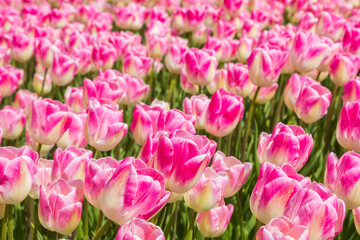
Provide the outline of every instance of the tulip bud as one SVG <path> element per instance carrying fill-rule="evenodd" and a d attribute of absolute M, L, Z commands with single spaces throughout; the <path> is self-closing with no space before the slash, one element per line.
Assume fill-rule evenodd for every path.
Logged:
<path fill-rule="evenodd" d="M 122 71 L 134 77 L 143 79 L 146 76 L 150 69 L 153 63 L 153 59 L 146 57 L 137 56 L 133 55 L 129 55 L 124 58 L 123 62 Z"/>
<path fill-rule="evenodd" d="M 49 72 L 51 79 L 55 85 L 61 86 L 65 86 L 69 84 L 73 79 L 76 73 L 77 69 L 77 64 L 71 57 L 64 53 L 59 53 L 54 56 L 54 60 Z"/>
<path fill-rule="evenodd" d="M 258 104 L 264 104 L 271 100 L 274 96 L 278 88 L 278 84 L 276 83 L 274 83 L 274 84 L 268 87 L 261 87 L 259 91 L 255 102 Z M 253 89 L 249 96 L 249 98 L 253 101 L 256 93 L 257 87 L 253 85 Z"/>
<path fill-rule="evenodd" d="M 75 113 L 84 112 L 85 112 L 85 110 L 83 106 L 83 87 L 79 87 L 77 88 L 68 86 L 65 91 L 64 96 L 64 98 L 65 104 L 72 108 L 72 109 Z"/>
<path fill-rule="evenodd" d="M 360 79 L 359 77 L 355 77 L 355 78 L 344 84 L 344 93 L 342 97 L 343 103 L 350 102 L 360 101 Z"/>
<path fill-rule="evenodd" d="M 180 82 L 182 90 L 187 93 L 194 95 L 198 93 L 199 91 L 199 86 L 194 84 L 189 81 L 187 76 L 185 68 L 184 67 L 181 71 L 180 78 Z"/>
<path fill-rule="evenodd" d="M 229 89 L 229 86 L 228 71 L 227 69 L 217 69 L 215 75 L 214 79 L 206 86 L 207 89 L 210 94 L 213 94 L 218 90 L 222 88 L 229 91 L 234 89 Z"/>
<path fill-rule="evenodd" d="M 160 240 L 165 240 L 165 237 L 163 232 L 161 228 L 150 222 L 148 222 L 142 219 L 134 218 L 134 219 L 119 228 L 115 240 L 139 239 Z"/>
<path fill-rule="evenodd" d="M 75 48 L 75 47 L 71 50 L 73 55 L 76 59 L 78 64 L 77 70 L 77 74 L 83 75 L 89 73 L 92 69 L 93 65 L 92 62 L 92 58 L 93 50 L 91 46 L 89 48 L 89 46 L 86 48 Z M 105 61 L 104 65 L 105 67 L 107 63 Z"/>
<path fill-rule="evenodd" d="M 121 7 L 117 7 L 114 9 L 115 21 L 115 25 L 120 28 L 123 29 L 140 30 L 143 25 L 145 21 L 145 14 L 146 8 L 142 6 L 139 4 L 133 3 L 131 3 L 127 6 Z"/>
<path fill-rule="evenodd" d="M 235 25 L 232 21 L 228 21 L 220 19 L 217 23 L 215 27 L 214 34 L 214 36 L 220 39 L 233 38 L 234 38 L 235 35 L 237 31 L 237 29 Z"/>
<path fill-rule="evenodd" d="M 255 45 L 256 41 L 255 39 L 250 37 L 246 35 L 242 35 L 244 36 L 240 37 L 239 42 L 237 53 L 237 57 L 238 61 L 245 64 L 246 62 L 247 64 L 247 60 L 251 54 Z"/>
<path fill-rule="evenodd" d="M 353 54 L 360 55 L 360 29 L 352 26 L 350 25 L 346 26 L 345 25 L 345 30 L 343 39 L 342 43 L 343 45 L 344 51 Z"/>
<path fill-rule="evenodd" d="M 202 94 L 201 95 L 193 96 L 190 99 L 186 97 L 183 102 L 183 109 L 185 113 L 191 115 L 195 117 L 195 128 L 198 129 L 204 129 L 205 127 L 205 117 L 208 106 L 210 102 L 210 100 L 206 95 Z"/>
<path fill-rule="evenodd" d="M 100 44 L 95 44 L 92 53 L 91 57 L 94 69 L 94 70 L 103 69 L 101 70 L 111 69 L 113 66 L 117 58 L 117 55 L 116 50 L 112 44 L 106 43 L 102 43 Z"/>
<path fill-rule="evenodd" d="M 24 110 L 20 109 L 7 105 L 2 109 L 0 111 L 0 127 L 2 131 L 3 137 L 3 138 L 11 140 L 13 140 L 19 137 L 22 132 L 23 131 L 26 119 L 26 114 L 25 116 Z"/>
<path fill-rule="evenodd" d="M 52 81 L 49 75 L 46 75 L 46 77 L 44 80 L 44 74 L 40 73 L 35 73 L 33 80 L 33 84 L 32 85 L 35 91 L 39 96 L 44 95 L 45 95 L 51 92 L 52 88 Z M 45 80 L 45 82 L 43 85 L 43 81 Z"/>
<path fill-rule="evenodd" d="M 242 98 L 234 94 L 232 94 L 223 89 L 219 89 L 221 90 L 216 91 L 212 97 L 209 104 L 208 109 L 205 116 L 205 127 L 206 131 L 215 136 L 219 137 L 223 137 L 227 135 L 234 130 L 239 122 L 243 115 L 244 107 Z"/>
<path fill-rule="evenodd" d="M 331 63 L 330 73 L 331 79 L 336 85 L 341 86 L 342 86 L 356 76 L 360 68 L 360 57 L 356 55 L 348 54 L 344 54 L 338 53 L 340 54 L 336 54 Z"/>
<path fill-rule="evenodd" d="M 47 68 L 51 67 L 53 63 L 54 55 L 55 52 L 59 51 L 51 42 L 48 38 L 38 38 L 37 40 L 36 38 L 35 49 L 35 55 L 36 61 L 40 63 L 43 66 Z"/>
<path fill-rule="evenodd" d="M 187 47 L 182 45 L 181 45 L 174 44 L 170 45 L 165 56 L 165 65 L 167 69 L 170 73 L 175 73 L 180 74 L 181 70 L 184 68 L 185 64 L 185 57 L 187 53 L 188 49 Z"/>
<path fill-rule="evenodd" d="M 9 47 L 1 46 L 0 44 L 0 67 L 4 66 L 10 63 L 11 57 L 11 49 L 7 48 Z"/>
<path fill-rule="evenodd" d="M 150 86 L 144 83 L 144 80 L 142 79 L 130 76 L 131 75 L 124 74 L 123 76 L 117 79 L 119 83 L 119 85 L 124 87 L 123 88 L 124 94 L 120 100 L 120 103 L 123 104 L 130 106 L 134 106 L 144 99 L 149 96 L 150 92 Z"/>
<path fill-rule="evenodd" d="M 337 13 L 333 12 L 329 12 L 323 11 L 318 16 L 319 20 L 316 27 L 316 33 L 320 36 L 325 36 L 330 38 L 335 42 L 339 40 L 343 37 L 344 33 L 344 28 L 346 23 L 346 19 L 344 17 Z"/>
<path fill-rule="evenodd" d="M 0 93 L 2 97 L 6 97 L 10 96 L 15 92 L 19 85 L 22 80 L 23 82 L 23 77 L 24 73 L 23 70 L 18 69 L 10 65 L 5 65 L 7 66 L 0 67 Z"/>
<path fill-rule="evenodd" d="M 169 46 L 169 38 L 156 35 L 150 35 L 152 36 L 148 37 L 146 42 L 149 54 L 150 57 L 155 58 L 162 58 L 165 54 L 166 53 Z"/>
<path fill-rule="evenodd" d="M 38 151 L 39 143 L 31 138 L 29 135 L 27 130 L 25 131 L 26 139 L 26 146 L 28 146 L 31 150 L 36 151 Z M 50 145 L 46 145 L 42 144 L 41 146 L 40 153 L 40 157 L 42 157 L 49 152 L 53 148 L 55 144 Z"/>
<path fill-rule="evenodd" d="M 249 77 L 249 73 L 247 65 L 244 65 L 240 63 L 235 64 L 230 62 L 226 64 L 227 74 L 227 79 L 229 91 L 238 95 L 242 97 L 243 98 L 245 98 L 250 95 L 253 90 L 254 86 L 252 82 L 250 81 Z"/>
<path fill-rule="evenodd" d="M 12 58 L 19 62 L 25 62 L 27 61 L 33 56 L 34 52 L 34 40 L 33 38 L 28 36 L 24 33 L 17 33 L 13 35 L 12 48 Z"/>
<path fill-rule="evenodd" d="M 39 194 L 41 184 L 47 188 L 51 183 L 51 171 L 53 164 L 53 160 L 49 160 L 40 158 L 36 165 L 37 169 L 37 173 L 34 176 L 33 182 L 29 196 L 34 199 L 39 199 Z"/>

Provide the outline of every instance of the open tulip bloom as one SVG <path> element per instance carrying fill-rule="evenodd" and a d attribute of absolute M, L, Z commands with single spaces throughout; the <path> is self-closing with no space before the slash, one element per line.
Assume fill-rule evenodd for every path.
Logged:
<path fill-rule="evenodd" d="M 109 240 L 212 240 L 347 240 L 360 239 L 360 17 L 359 0 L 294 0 L 284 1 L 262 0 L 37 0 L 0 0 L 0 240 L 56 240 L 60 239 Z"/>

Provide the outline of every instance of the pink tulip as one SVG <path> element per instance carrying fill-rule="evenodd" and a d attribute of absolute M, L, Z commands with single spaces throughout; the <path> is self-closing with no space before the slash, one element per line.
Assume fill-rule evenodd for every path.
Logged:
<path fill-rule="evenodd" d="M 7 97 L 12 95 L 16 90 L 23 79 L 24 71 L 16 68 L 10 65 L 5 65 L 7 66 L 0 67 L 0 93 L 3 97 Z"/>
<path fill-rule="evenodd" d="M 218 206 L 206 212 L 200 213 L 197 214 L 196 220 L 197 226 L 203 236 L 211 238 L 213 238 L 221 236 L 225 231 L 230 221 L 234 208 L 234 206 L 230 204 L 226 206 L 224 202 Z"/>
<path fill-rule="evenodd" d="M 343 40 L 342 42 L 345 53 L 346 52 L 360 56 L 360 29 L 358 28 L 353 27 L 349 25 L 350 26 L 346 26 L 345 29 Z"/>
<path fill-rule="evenodd" d="M 214 36 L 220 39 L 233 38 L 234 38 L 235 35 L 237 31 L 237 29 L 235 25 L 232 21 L 220 20 L 219 20 L 216 25 L 214 32 Z"/>
<path fill-rule="evenodd" d="M 27 197 L 30 192 L 34 177 L 37 171 L 36 164 L 38 160 L 38 154 L 27 147 L 18 148 L 10 147 L 2 147 L 0 150 L 0 154 L 1 162 L 0 166 L 2 174 L 0 178 L 0 203 L 11 204 L 16 204 L 21 202 Z"/>
<path fill-rule="evenodd" d="M 166 111 L 169 111 L 170 109 L 169 103 L 165 101 L 160 100 L 156 98 L 151 102 L 150 106 L 151 108 L 156 107 L 158 107 Z"/>
<path fill-rule="evenodd" d="M 73 79 L 76 73 L 77 69 L 77 64 L 75 60 L 74 60 L 68 55 L 64 53 L 58 53 L 54 56 L 54 60 L 49 72 L 51 79 L 55 85 L 61 86 L 65 86 L 69 84 Z"/>
<path fill-rule="evenodd" d="M 203 24 L 201 24 L 199 28 L 193 32 L 192 32 L 191 36 L 192 42 L 198 45 L 200 45 L 204 44 L 207 40 L 211 33 L 211 29 L 210 29 Z"/>
<path fill-rule="evenodd" d="M 65 104 L 72 108 L 72 109 L 75 113 L 84 112 L 85 112 L 85 110 L 83 106 L 83 87 L 79 87 L 77 88 L 68 86 L 66 89 L 64 94 Z"/>
<path fill-rule="evenodd" d="M 215 136 L 219 137 L 223 137 L 231 133 L 236 127 L 243 115 L 244 107 L 242 98 L 234 94 L 232 94 L 223 89 L 219 89 L 221 90 L 216 91 L 212 97 L 205 115 L 205 127 L 206 131 Z"/>
<path fill-rule="evenodd" d="M 7 48 L 9 47 L 1 46 L 0 44 L 0 67 L 4 66 L 10 63 L 11 57 L 11 49 Z"/>
<path fill-rule="evenodd" d="M 201 176 L 199 180 L 195 185 L 195 186 L 185 193 L 184 198 L 187 205 L 192 209 L 197 212 L 204 212 L 208 211 L 218 205 L 222 199 L 222 197 L 229 180 L 227 174 L 224 172 L 216 172 L 213 168 L 208 167 Z"/>
<path fill-rule="evenodd" d="M 206 86 L 207 89 L 210 94 L 213 94 L 218 90 L 222 88 L 226 90 L 233 91 L 235 90 L 233 89 L 229 89 L 228 70 L 226 69 L 217 69 L 215 75 L 214 79 Z M 234 87 L 233 84 L 232 87 Z"/>
<path fill-rule="evenodd" d="M 346 20 L 344 17 L 337 13 L 333 12 L 329 12 L 323 11 L 318 16 L 319 20 L 317 24 L 316 31 L 316 33 L 320 36 L 325 36 L 330 38 L 335 42 L 339 40 L 343 37 L 345 28 Z"/>
<path fill-rule="evenodd" d="M 250 208 L 255 217 L 265 224 L 267 224 L 274 217 L 282 216 L 289 202 L 297 192 L 309 183 L 311 179 L 305 178 L 301 174 L 297 174 L 295 169 L 290 165 L 284 164 L 279 167 L 265 161 L 261 166 L 259 176 L 250 198 Z"/>
<path fill-rule="evenodd" d="M 34 176 L 34 177 L 31 189 L 29 196 L 34 199 L 39 199 L 40 186 L 43 185 L 47 188 L 51 183 L 51 171 L 53 164 L 53 160 L 49 160 L 41 158 L 40 158 L 36 165 L 37 169 L 37 173 Z"/>
<path fill-rule="evenodd" d="M 226 14 L 230 15 L 231 16 L 238 16 L 245 7 L 246 9 L 246 1 L 240 0 L 224 0 L 223 6 Z"/>
<path fill-rule="evenodd" d="M 357 196 L 360 177 L 360 173 L 357 173 L 357 169 L 359 169 L 360 165 L 360 154 L 350 151 L 342 155 L 340 159 L 338 159 L 334 152 L 328 155 L 324 182 L 327 187 L 341 199 L 345 202 L 347 209 L 354 209 L 360 206 L 360 201 Z"/>
<path fill-rule="evenodd" d="M 12 58 L 19 62 L 25 62 L 27 61 L 33 56 L 34 52 L 34 40 L 33 38 L 28 36 L 24 33 L 17 33 L 13 35 L 12 48 Z"/>
<path fill-rule="evenodd" d="M 71 110 L 68 106 L 65 105 L 60 102 L 49 99 L 42 99 L 38 100 L 34 100 L 30 108 L 29 115 L 27 121 L 26 129 L 28 132 L 30 137 L 39 143 L 47 145 L 51 145 L 57 142 L 61 137 L 67 129 L 67 120 Z"/>
<path fill-rule="evenodd" d="M 210 102 L 210 100 L 206 95 L 202 94 L 201 95 L 193 96 L 190 99 L 186 97 L 183 102 L 183 109 L 185 114 L 187 114 L 191 115 L 195 117 L 195 128 L 198 129 L 204 129 L 205 127 L 205 119 L 206 111 Z"/>
<path fill-rule="evenodd" d="M 123 74 L 122 77 L 118 78 L 119 85 L 123 87 L 124 94 L 120 100 L 120 103 L 123 104 L 130 106 L 134 106 L 144 99 L 149 96 L 150 92 L 150 86 L 146 84 L 145 83 L 143 79 L 130 76 L 131 75 Z"/>
<path fill-rule="evenodd" d="M 240 37 L 239 42 L 237 53 L 237 59 L 242 63 L 247 63 L 247 60 L 251 54 L 256 42 L 257 41 L 253 38 L 246 36 L 248 35 L 242 35 L 244 36 Z"/>
<path fill-rule="evenodd" d="M 116 26 L 122 29 L 140 30 L 143 25 L 145 20 L 145 14 L 146 8 L 138 4 L 132 3 L 131 2 L 128 6 L 120 7 L 118 7 L 114 9 L 115 21 Z"/>
<path fill-rule="evenodd" d="M 100 198 L 103 192 L 105 184 L 112 176 L 116 168 L 120 162 L 110 157 L 104 157 L 106 158 L 101 158 L 97 160 L 92 158 L 88 163 L 86 169 L 85 179 L 84 184 L 84 193 L 89 203 L 90 203 L 98 209 L 101 209 L 100 202 Z"/>
<path fill-rule="evenodd" d="M 210 160 L 211 152 L 211 142 L 204 136 L 194 135 L 183 130 L 176 130 L 168 135 L 170 136 L 163 135 L 159 137 L 156 148 L 153 145 L 154 152 L 153 157 L 147 165 L 152 166 L 164 175 L 166 186 L 171 192 L 180 193 L 184 193 L 191 189 L 198 181 Z M 146 144 L 142 147 L 146 149 Z"/>
<path fill-rule="evenodd" d="M 0 205 L 0 220 L 4 218 L 5 214 L 6 206 L 6 204 L 2 203 Z"/>
<path fill-rule="evenodd" d="M 192 84 L 197 85 L 204 86 L 209 84 L 214 77 L 216 69 L 218 64 L 214 55 L 213 51 L 201 50 L 195 48 L 191 48 L 187 53 L 185 58 L 186 60 L 185 69 L 186 75 L 188 79 Z"/>
<path fill-rule="evenodd" d="M 268 87 L 261 87 L 259 91 L 255 102 L 258 104 L 264 104 L 271 100 L 274 96 L 278 88 L 278 84 L 276 83 L 274 83 L 274 84 Z M 249 96 L 249 97 L 253 102 L 257 87 L 253 85 L 253 89 Z"/>
<path fill-rule="evenodd" d="M 341 86 L 342 86 L 356 76 L 360 68 L 360 57 L 356 55 L 348 54 L 342 54 L 340 53 L 335 55 L 335 56 L 331 62 L 330 75 L 332 80 L 336 85 Z"/>
<path fill-rule="evenodd" d="M 197 85 L 195 85 L 189 81 L 187 76 L 185 68 L 184 67 L 181 71 L 180 78 L 181 89 L 185 92 L 193 95 L 197 94 L 199 91 L 199 86 Z"/>
<path fill-rule="evenodd" d="M 39 145 L 39 143 L 31 138 L 29 135 L 27 129 L 25 132 L 26 140 L 26 144 L 24 144 L 30 148 L 30 149 L 34 151 L 38 151 Z M 41 146 L 40 153 L 40 157 L 42 157 L 49 152 L 53 148 L 55 144 L 47 145 L 42 144 Z"/>
<path fill-rule="evenodd" d="M 358 233 L 360 232 L 360 207 L 356 208 L 352 210 L 354 221 L 355 226 Z"/>
<path fill-rule="evenodd" d="M 117 233 L 115 240 L 139 239 L 154 240 L 165 240 L 165 237 L 163 232 L 161 228 L 150 222 L 146 222 L 146 221 L 142 219 L 135 218 L 123 226 L 120 227 Z"/>
<path fill-rule="evenodd" d="M 309 32 L 298 32 L 295 37 L 293 45 L 289 56 L 289 60 L 295 71 L 302 73 L 306 73 L 311 71 L 317 68 L 328 54 L 328 45 L 319 38 L 316 34 Z"/>
<path fill-rule="evenodd" d="M 297 30 L 302 31 L 306 31 L 315 33 L 318 21 L 318 18 L 315 17 L 313 13 L 310 12 L 306 12 L 308 13 L 303 14 L 297 26 Z"/>
<path fill-rule="evenodd" d="M 222 43 L 223 41 L 217 38 L 209 36 L 204 46 L 204 49 L 213 50 L 215 54 L 217 61 L 220 61 L 223 54 L 222 51 L 223 45 Z"/>
<path fill-rule="evenodd" d="M 165 65 L 167 69 L 170 73 L 173 73 L 180 74 L 181 70 L 184 68 L 185 64 L 185 57 L 187 53 L 188 49 L 187 47 L 182 45 L 181 45 L 174 44 L 170 45 L 165 56 Z"/>
<path fill-rule="evenodd" d="M 149 54 L 150 57 L 155 58 L 162 58 L 165 54 L 166 53 L 169 46 L 169 38 L 165 36 L 166 37 L 156 35 L 152 35 L 147 38 L 147 46 Z"/>
<path fill-rule="evenodd" d="M 359 77 L 355 77 L 355 78 L 344 84 L 344 93 L 342 97 L 343 102 L 352 102 L 359 101 L 360 99 L 360 79 Z"/>
<path fill-rule="evenodd" d="M 290 239 L 305 240 L 309 239 L 309 228 L 303 225 L 297 225 L 292 221 L 288 218 L 284 216 L 280 216 L 280 217 L 273 218 L 269 223 L 259 229 L 256 235 L 256 240 L 271 240 Z"/>
<path fill-rule="evenodd" d="M 190 31 L 194 31 L 198 29 L 202 24 L 204 20 L 205 14 L 205 12 L 203 8 L 195 6 L 191 7 L 186 8 L 185 12 L 183 30 L 186 31 L 186 32 Z M 182 30 L 183 29 L 180 29 L 178 30 Z M 174 26 L 176 29 L 175 25 Z"/>
<path fill-rule="evenodd" d="M 236 194 L 241 188 L 247 179 L 252 169 L 252 164 L 247 162 L 242 163 L 234 157 L 226 157 L 225 154 L 218 150 L 213 157 L 213 162 L 211 167 L 218 173 L 221 172 L 225 172 L 227 175 L 229 180 L 222 197 L 228 198 Z"/>
<path fill-rule="evenodd" d="M 32 84 L 33 88 L 35 91 L 39 96 L 48 94 L 51 92 L 52 88 L 52 81 L 49 75 L 46 75 L 45 82 L 43 85 L 44 78 L 44 74 L 42 73 L 35 73 L 34 77 L 33 78 L 33 82 Z"/>
<path fill-rule="evenodd" d="M 244 98 L 245 98 L 250 95 L 254 87 L 253 83 L 250 81 L 249 76 L 249 72 L 247 66 L 240 63 L 236 63 L 236 64 L 230 62 L 226 64 L 227 74 L 227 78 L 229 89 L 229 91 L 238 95 Z"/>
<path fill-rule="evenodd" d="M 38 214 L 41 225 L 48 230 L 57 232 L 64 235 L 67 235 L 74 231 L 79 223 L 81 218 L 83 194 L 83 183 L 79 180 L 75 180 L 68 182 L 62 179 L 58 179 L 46 187 L 44 185 L 40 186 Z"/>
<path fill-rule="evenodd" d="M 129 55 L 124 58 L 123 62 L 122 71 L 134 77 L 144 79 L 144 78 L 148 73 L 153 63 L 153 59 L 146 57 L 142 57 L 133 55 Z"/>
<path fill-rule="evenodd" d="M 54 59 L 54 56 L 55 52 L 59 51 L 59 49 L 53 45 L 49 39 L 47 38 L 37 38 L 35 44 L 35 57 L 37 61 L 38 62 L 43 66 L 47 68 L 51 67 Z"/>
<path fill-rule="evenodd" d="M 285 208 L 284 215 L 294 222 L 294 224 L 307 226 L 309 230 L 309 239 L 333 239 L 342 229 L 343 222 L 345 217 L 345 204 L 342 200 L 338 199 L 336 195 L 331 193 L 326 187 L 321 184 L 313 182 L 296 192 Z"/>
<path fill-rule="evenodd" d="M 23 130 L 26 121 L 26 117 L 25 113 L 23 109 L 18 109 L 14 107 L 8 105 L 1 109 L 0 112 L 0 127 L 2 131 L 3 135 L 3 138 L 11 140 L 13 140 L 19 137 Z"/>
<path fill-rule="evenodd" d="M 332 67 L 331 68 L 331 64 L 333 60 L 336 55 L 342 52 L 342 47 L 340 43 L 335 43 L 330 40 L 331 39 L 323 38 L 324 44 L 325 42 L 328 46 L 327 54 L 317 69 L 318 70 L 321 72 L 330 72 Z M 313 78 L 316 79 L 316 77 Z"/>
<path fill-rule="evenodd" d="M 304 83 L 299 93 L 299 95 L 296 101 L 295 108 L 295 112 L 298 117 L 302 120 L 307 123 L 313 123 L 317 121 L 323 117 L 327 112 L 328 107 L 329 109 L 331 97 L 331 92 L 325 87 L 318 83 Z"/>
<path fill-rule="evenodd" d="M 348 150 L 354 150 L 358 152 L 360 151 L 359 133 L 360 123 L 359 125 L 360 113 L 360 102 L 348 102 L 343 105 L 340 115 L 338 119 L 336 131 L 336 139 L 340 145 Z"/>
<path fill-rule="evenodd" d="M 282 50 L 270 49 L 266 47 L 261 48 L 255 48 L 247 60 L 248 64 L 249 74 L 250 81 L 257 86 L 262 87 L 267 87 L 273 85 L 278 79 L 282 68 L 285 63 L 285 54 Z"/>
<path fill-rule="evenodd" d="M 89 101 L 89 105 L 87 110 L 88 114 L 84 127 L 84 135 L 86 140 L 89 145 L 100 151 L 108 151 L 114 148 L 123 138 L 127 132 L 128 126 L 122 122 L 123 113 L 110 107 L 106 105 L 101 106 L 93 101 Z"/>
<path fill-rule="evenodd" d="M 72 48 L 71 52 L 76 59 L 78 64 L 77 70 L 77 74 L 83 75 L 88 73 L 92 70 L 93 66 L 92 57 L 93 53 L 93 49 L 92 46 L 88 46 L 87 48 Z M 107 62 L 103 62 L 101 63 L 105 65 L 103 66 L 106 66 Z M 108 61 L 111 61 L 111 57 L 110 60 Z"/>
<path fill-rule="evenodd" d="M 103 69 L 101 70 L 111 69 L 113 66 L 117 58 L 117 55 L 116 50 L 112 44 L 106 43 L 103 43 L 99 44 L 95 44 L 92 52 L 92 56 L 91 56 L 94 69 L 94 70 Z"/>
<path fill-rule="evenodd" d="M 150 219 L 164 207 L 170 197 L 170 193 L 165 190 L 165 184 L 164 177 L 157 171 L 151 168 L 147 168 L 146 164 L 139 159 L 129 158 L 123 159 L 116 168 L 112 176 L 105 184 L 100 200 L 101 209 L 106 217 L 119 224 L 123 225 L 129 221 L 136 217 L 146 220 Z"/>
<path fill-rule="evenodd" d="M 279 166 L 284 163 L 287 163 L 295 168 L 296 171 L 298 171 L 304 166 L 307 161 L 313 147 L 314 142 L 312 137 L 310 134 L 306 134 L 304 130 L 301 127 L 293 125 L 286 125 L 280 122 L 275 125 L 272 134 L 268 134 L 264 132 L 261 133 L 259 137 L 257 155 L 260 163 L 267 161 L 275 165 Z"/>
<path fill-rule="evenodd" d="M 196 132 L 194 125 L 195 123 L 195 118 L 191 115 L 186 114 L 183 112 L 177 109 L 172 109 L 167 112 L 166 113 L 165 117 L 164 122 L 160 122 L 159 130 L 164 130 L 172 132 L 178 129 L 184 130 L 192 134 L 195 134 Z"/>

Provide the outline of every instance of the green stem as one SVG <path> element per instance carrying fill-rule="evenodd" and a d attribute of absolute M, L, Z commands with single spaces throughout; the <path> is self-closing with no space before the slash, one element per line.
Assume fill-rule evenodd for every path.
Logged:
<path fill-rule="evenodd" d="M 283 89 L 281 96 L 277 105 L 277 106 L 274 119 L 272 128 L 276 125 L 280 118 L 280 114 L 283 106 L 285 91 Z"/>
<path fill-rule="evenodd" d="M 103 218 L 103 212 L 100 210 L 99 209 L 98 222 L 97 220 L 96 232 L 98 232 L 102 224 Z"/>
<path fill-rule="evenodd" d="M 11 204 L 7 205 L 7 209 L 6 209 L 8 216 L 8 230 L 9 238 L 7 239 L 11 240 L 14 240 L 13 233 L 13 205 L 9 205 Z"/>
<path fill-rule="evenodd" d="M 175 210 L 174 209 L 170 217 L 170 218 L 165 227 L 163 232 L 164 232 L 165 239 L 170 233 L 170 231 L 173 226 L 173 224 L 175 216 L 175 211 L 177 207 L 179 203 L 179 201 L 175 201 L 177 202 L 173 204 L 175 204 Z"/>
<path fill-rule="evenodd" d="M 237 203 L 237 205 L 239 208 L 239 215 L 241 219 L 239 219 L 240 223 L 240 233 L 241 239 L 243 239 L 245 235 L 244 230 L 243 221 L 242 217 L 243 219 L 243 211 L 242 202 L 243 194 L 241 190 L 239 192 L 235 194 Z"/>
<path fill-rule="evenodd" d="M 221 149 L 222 146 L 222 137 L 219 137 L 218 140 L 218 148 L 221 152 L 222 148 Z"/>
<path fill-rule="evenodd" d="M 173 223 L 174 229 L 173 238 L 171 239 L 175 240 L 176 236 L 176 229 L 177 225 L 178 213 L 179 205 L 179 201 L 176 202 L 175 210 L 174 225 Z"/>
<path fill-rule="evenodd" d="M 55 84 L 54 83 L 54 87 L 51 97 L 51 99 L 55 99 L 56 94 L 58 86 Z"/>
<path fill-rule="evenodd" d="M 243 162 L 245 161 L 245 156 L 247 144 L 248 136 L 250 129 L 254 113 L 256 105 L 256 100 L 261 87 L 258 86 L 256 90 L 254 98 L 251 104 L 249 112 L 245 126 L 245 131 L 243 140 L 242 145 L 241 156 L 240 161 Z"/>
<path fill-rule="evenodd" d="M 318 71 L 318 73 L 316 77 L 316 81 L 319 82 L 320 77 L 321 73 L 321 71 Z"/>
<path fill-rule="evenodd" d="M 29 213 L 28 224 L 29 232 L 28 236 L 28 240 L 32 240 L 34 235 L 34 230 L 33 225 L 34 227 L 35 211 L 35 202 L 33 198 L 29 197 L 28 200 L 28 205 Z M 39 145 L 41 145 L 40 143 Z M 39 147 L 38 148 L 39 150 Z"/>
<path fill-rule="evenodd" d="M 46 77 L 48 69 L 47 67 L 45 70 L 42 86 L 40 94 L 40 98 L 41 97 L 43 96 L 45 81 L 46 81 Z"/>
<path fill-rule="evenodd" d="M 239 121 L 238 126 L 238 132 L 236 141 L 235 150 L 235 156 L 238 156 L 240 147 L 241 136 L 242 128 L 242 121 Z"/>
<path fill-rule="evenodd" d="M 290 115 L 288 120 L 287 125 L 290 125 L 295 114 L 295 113 L 293 110 Z"/>
<path fill-rule="evenodd" d="M 172 105 L 173 96 L 176 85 L 176 79 L 174 75 L 172 73 L 171 78 L 172 76 L 171 81 L 168 95 L 167 96 L 167 101 L 170 105 L 171 107 Z"/>
<path fill-rule="evenodd" d="M 88 203 L 86 199 L 86 197 L 83 202 L 84 212 L 83 211 L 84 217 L 84 223 L 83 221 L 84 228 L 84 232 L 85 238 L 87 238 L 88 240 L 89 232 L 88 215 L 89 215 L 88 212 Z"/>
<path fill-rule="evenodd" d="M 233 132 L 232 132 L 228 135 L 227 144 L 227 156 L 230 156 L 231 155 L 231 151 L 230 153 L 231 150 L 231 148 L 232 136 Z"/>
<path fill-rule="evenodd" d="M 339 92 L 340 87 L 336 85 L 335 86 L 333 90 L 331 101 L 328 114 L 327 115 L 326 127 L 325 136 L 325 147 L 324 152 L 326 155 L 330 142 L 330 136 L 329 136 L 331 128 L 332 122 L 333 113 L 337 96 Z"/>
<path fill-rule="evenodd" d="M 185 239 L 186 240 L 192 240 L 193 238 L 193 233 L 194 225 L 196 217 L 196 215 L 197 215 L 195 211 L 191 210 L 190 222 L 189 227 L 186 234 Z"/>
<path fill-rule="evenodd" d="M 40 158 L 40 156 L 42 144 L 40 143 L 38 143 L 37 152 Z"/>
<path fill-rule="evenodd" d="M 7 236 L 7 211 L 8 205 L 5 206 L 4 214 L 4 218 L 2 220 L 2 231 L 1 240 L 6 240 Z"/>
<path fill-rule="evenodd" d="M 112 223 L 112 221 L 111 220 L 107 220 L 107 222 L 100 228 L 102 229 L 99 229 L 93 239 L 94 240 L 99 240 L 106 231 L 111 227 Z"/>

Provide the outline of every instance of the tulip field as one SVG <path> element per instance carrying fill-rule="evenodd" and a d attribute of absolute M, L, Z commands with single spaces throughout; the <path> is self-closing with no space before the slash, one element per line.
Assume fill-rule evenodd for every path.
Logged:
<path fill-rule="evenodd" d="M 213 240 L 360 240 L 360 0 L 23 0 L 0 0 L 0 240 Z"/>

